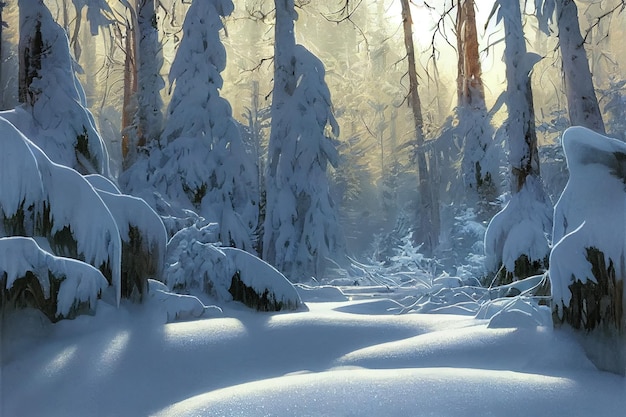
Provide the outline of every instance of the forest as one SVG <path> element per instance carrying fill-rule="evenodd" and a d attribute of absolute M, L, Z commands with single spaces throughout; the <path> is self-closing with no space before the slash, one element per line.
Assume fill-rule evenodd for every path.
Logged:
<path fill-rule="evenodd" d="M 514 386 L 553 384 L 556 403 L 539 393 L 533 415 L 560 414 L 571 383 L 579 384 L 576 402 L 566 404 L 572 415 L 586 415 L 579 407 L 600 407 L 600 416 L 623 408 L 626 389 L 626 76 L 626 0 L 334 0 L 326 2 L 303 0 L 11 0 L 0 3 L 0 326 L 0 411 L 14 416 L 34 391 L 56 404 L 53 415 L 101 415 L 89 400 L 97 389 L 121 398 L 119 405 L 100 403 L 102 415 L 205 415 L 209 408 L 231 415 L 240 396 L 251 402 L 236 415 L 256 415 L 268 405 L 267 415 L 326 415 L 332 409 L 343 415 L 406 415 L 417 406 L 399 393 L 406 389 L 456 391 L 454 399 L 438 395 L 418 404 L 433 415 L 475 415 L 503 411 L 496 400 Z M 130 399 L 112 381 L 127 380 L 139 385 L 173 374 L 170 384 Z M 85 368 L 90 382 L 81 388 L 56 387 L 61 381 L 78 377 Z M 386 383 L 380 404 L 362 395 Z M 321 403 L 297 390 L 312 385 L 320 392 Z M 32 390 L 22 368 L 34 374 L 39 384 Z M 605 388 L 604 396 L 589 396 L 592 383 Z M 371 406 L 370 412 L 352 414 L 359 403 Z M 342 404 L 337 389 L 347 391 L 352 401 Z M 40 415 L 45 408 L 29 404 L 29 415 Z M 464 390 L 482 386 L 480 397 Z M 205 348 L 212 353 L 208 365 L 202 359 Z M 177 374 L 198 366 L 192 377 Z M 475 339 L 491 343 L 482 352 Z M 101 367 L 91 364 L 103 352 Z M 487 389 L 486 380 L 503 380 Z M 189 353 L 177 366 L 178 354 Z"/>

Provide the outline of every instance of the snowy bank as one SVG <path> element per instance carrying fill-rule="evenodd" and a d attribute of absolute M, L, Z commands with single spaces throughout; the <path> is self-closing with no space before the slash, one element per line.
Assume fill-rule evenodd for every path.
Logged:
<path fill-rule="evenodd" d="M 626 301 L 625 279 L 626 275 L 626 189 L 626 143 L 605 137 L 585 128 L 573 126 L 563 134 L 563 145 L 570 174 L 569 181 L 555 207 L 553 237 L 555 244 L 550 259 L 550 274 L 554 304 L 554 316 L 557 323 L 564 323 L 581 332 L 581 339 L 589 355 L 600 368 L 626 374 L 626 318 L 623 311 Z"/>

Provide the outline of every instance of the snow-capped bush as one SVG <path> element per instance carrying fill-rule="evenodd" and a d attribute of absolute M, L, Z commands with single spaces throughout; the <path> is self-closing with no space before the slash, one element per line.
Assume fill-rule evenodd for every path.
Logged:
<path fill-rule="evenodd" d="M 5 120 L 0 119 L 0 130 L 3 139 L 0 143 L 0 202 L 2 226 L 0 226 L 0 237 L 13 236 L 40 236 L 46 238 L 51 249 L 55 255 L 69 257 L 82 260 L 102 270 L 104 275 L 117 290 L 119 301 L 121 245 L 119 230 L 111 213 L 91 185 L 78 173 L 71 169 L 54 163 L 48 159 L 41 149 L 24 137 L 15 127 Z"/>
<path fill-rule="evenodd" d="M 520 191 L 512 195 L 506 206 L 490 222 L 485 235 L 486 268 L 489 273 L 501 275 L 497 283 L 505 283 L 524 278 L 542 272 L 547 266 L 550 251 L 549 244 L 545 231 L 552 228 L 552 217 L 551 206 L 540 182 L 540 178 L 528 176 L 525 183 Z"/>
<path fill-rule="evenodd" d="M 164 275 L 164 281 L 169 287 L 178 292 L 198 290 L 222 301 L 240 301 L 252 308 L 263 311 L 295 310 L 301 307 L 303 303 L 293 285 L 275 268 L 249 253 L 235 248 L 219 247 L 214 243 L 215 233 L 215 225 L 210 225 L 203 228 L 192 227 L 179 231 L 168 244 L 167 266 Z"/>
<path fill-rule="evenodd" d="M 108 282 L 99 270 L 88 264 L 78 260 L 53 256 L 40 247 L 33 238 L 21 237 L 6 237 L 0 239 L 0 290 L 2 294 L 0 308 L 3 309 L 30 306 L 36 307 L 54 322 L 63 318 L 72 318 L 82 311 L 94 312 L 96 300 L 102 290 L 108 286 Z"/>
<path fill-rule="evenodd" d="M 0 118 L 0 133 L 3 139 L 0 143 L 0 238 L 16 236 L 35 237 L 41 251 L 53 259 L 61 257 L 87 263 L 98 269 L 115 290 L 117 304 L 121 296 L 129 297 L 134 293 L 144 294 L 148 276 L 159 277 L 162 270 L 167 236 L 161 219 L 140 199 L 120 194 L 116 186 L 106 178 L 96 175 L 84 177 L 74 170 L 51 162 L 41 149 L 31 142 L 6 120 Z M 50 269 L 50 287 L 61 283 L 59 295 L 45 296 L 46 303 L 34 300 L 35 306 L 42 309 L 53 320 L 59 317 L 74 317 L 85 300 L 86 283 L 75 276 L 81 276 L 79 272 L 68 271 L 63 277 Z M 4 293 L 12 292 L 9 298 L 20 296 L 9 285 L 17 279 L 13 276 L 12 281 L 6 281 L 0 290 Z M 40 262 L 40 269 L 31 272 L 42 281 L 46 264 Z M 76 265 L 65 260 L 63 265 Z M 76 302 L 71 303 L 73 290 Z M 100 291 L 100 286 L 88 294 Z M 90 300 L 90 309 L 96 305 Z M 60 313 L 51 313 L 56 307 Z M 7 241 L 7 245 L 19 241 Z"/>
<path fill-rule="evenodd" d="M 121 289 L 123 297 L 128 298 L 134 295 L 140 299 L 146 291 L 147 278 L 160 278 L 166 251 L 167 239 L 167 233 L 161 219 L 147 204 L 144 200 L 130 196 L 97 189 L 98 194 L 110 211 L 118 226 L 122 245 L 121 272 Z"/>
<path fill-rule="evenodd" d="M 588 354 L 598 367 L 622 374 L 626 373 L 626 318 L 624 314 L 626 299 L 625 275 L 626 267 L 626 245 L 624 235 L 626 231 L 626 193 L 624 186 L 626 179 L 626 144 L 617 140 L 608 138 L 581 127 L 572 127 L 563 134 L 563 145 L 570 174 L 569 181 L 555 207 L 553 239 L 555 243 L 550 259 L 550 277 L 553 295 L 554 319 L 557 324 L 566 324 L 585 333 L 583 340 Z"/>

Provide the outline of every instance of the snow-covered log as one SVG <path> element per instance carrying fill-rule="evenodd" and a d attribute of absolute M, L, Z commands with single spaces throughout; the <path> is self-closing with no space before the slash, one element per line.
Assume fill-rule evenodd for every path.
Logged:
<path fill-rule="evenodd" d="M 42 249 L 33 238 L 21 237 L 0 237 L 0 293 L 2 294 L 0 308 L 5 309 L 14 306 L 28 306 L 38 308 L 53 322 L 66 318 L 72 318 L 83 311 L 94 312 L 97 298 L 101 291 L 108 286 L 108 282 L 99 270 L 89 264 L 73 259 L 57 257 Z"/>
<path fill-rule="evenodd" d="M 617 140 L 608 138 L 582 127 L 572 127 L 563 134 L 563 145 L 570 174 L 569 181 L 555 207 L 553 239 L 556 243 L 550 256 L 550 274 L 553 296 L 553 319 L 557 325 L 566 325 L 580 332 L 582 342 L 589 356 L 598 367 L 626 375 L 626 320 L 624 313 L 626 294 L 624 283 L 626 275 L 626 144 Z"/>

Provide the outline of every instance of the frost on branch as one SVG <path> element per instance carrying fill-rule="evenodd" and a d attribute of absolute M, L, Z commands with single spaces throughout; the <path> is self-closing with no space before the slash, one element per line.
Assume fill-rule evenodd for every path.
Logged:
<path fill-rule="evenodd" d="M 572 127 L 563 134 L 563 145 L 570 174 L 567 185 L 555 207 L 553 239 L 556 243 L 550 256 L 550 276 L 553 294 L 553 318 L 556 324 L 569 326 L 582 332 L 581 340 L 590 358 L 600 368 L 626 375 L 626 320 L 624 316 L 626 263 L 625 255 L 626 209 L 626 144 L 617 140 L 608 138 L 582 127 Z"/>

